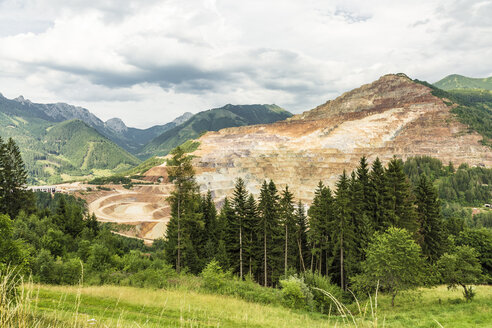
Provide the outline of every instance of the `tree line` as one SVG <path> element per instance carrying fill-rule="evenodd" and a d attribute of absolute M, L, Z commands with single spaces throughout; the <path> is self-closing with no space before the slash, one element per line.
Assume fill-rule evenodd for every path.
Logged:
<path fill-rule="evenodd" d="M 232 196 L 224 200 L 220 213 L 216 209 L 211 192 L 201 197 L 190 159 L 178 146 L 169 162 L 169 177 L 176 187 L 170 198 L 172 216 L 164 243 L 166 258 L 179 271 L 185 269 L 197 274 L 214 258 L 222 268 L 229 269 L 241 279 L 247 276 L 265 286 L 277 286 L 280 280 L 290 275 L 310 271 L 328 277 L 343 290 L 356 285 L 367 268 L 368 253 L 374 240 L 391 231 L 404 243 L 411 241 L 418 250 L 417 255 L 430 274 L 444 254 L 469 241 L 464 241 L 464 227 L 458 228 L 443 218 L 440 199 L 431 179 L 421 173 L 413 184 L 405 172 L 405 165 L 402 160 L 393 157 L 385 167 L 378 158 L 370 165 L 365 157 L 361 158 L 357 169 L 352 173 L 343 172 L 339 177 L 334 190 L 320 181 L 315 191 L 313 201 L 307 212 L 301 202 L 294 203 L 293 196 L 288 186 L 279 191 L 273 181 L 264 181 L 257 199 L 247 191 L 244 180 L 237 178 Z M 491 258 L 490 245 L 476 258 L 481 260 L 484 274 L 490 278 L 492 267 L 488 264 Z M 489 231 L 480 236 L 481 232 L 469 232 L 480 246 L 492 241 Z M 423 277 L 418 283 L 425 283 Z"/>

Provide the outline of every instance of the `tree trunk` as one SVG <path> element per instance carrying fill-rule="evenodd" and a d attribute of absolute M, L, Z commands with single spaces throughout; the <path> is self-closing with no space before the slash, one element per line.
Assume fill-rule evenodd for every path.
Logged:
<path fill-rule="evenodd" d="M 311 249 L 311 254 L 312 254 L 311 258 L 311 262 L 310 267 L 311 267 L 310 269 L 312 273 L 313 271 L 313 266 L 314 258 L 314 254 Z"/>
<path fill-rule="evenodd" d="M 342 290 L 345 290 L 344 279 L 344 258 L 343 239 L 343 234 L 341 234 L 340 239 L 340 266 L 341 282 L 341 286 Z"/>
<path fill-rule="evenodd" d="M 397 293 L 395 291 L 392 295 L 391 306 L 394 307 L 394 301 Z"/>
<path fill-rule="evenodd" d="M 242 241 L 242 221 L 241 219 L 240 224 L 239 238 L 240 246 L 240 278 L 242 281 L 243 277 L 243 261 L 242 252 L 243 248 Z"/>
<path fill-rule="evenodd" d="M 178 223 L 178 242 L 177 259 L 177 263 L 176 268 L 178 275 L 180 272 L 180 266 L 181 248 L 181 240 L 180 221 L 180 195 L 178 190 L 178 211 L 177 215 Z"/>
<path fill-rule="evenodd" d="M 287 276 L 288 260 L 288 227 L 286 223 L 285 228 L 285 250 L 284 267 L 284 273 L 285 277 Z"/>
<path fill-rule="evenodd" d="M 297 240 L 299 250 L 300 264 L 303 270 L 304 273 L 306 271 L 302 252 L 302 247 L 300 239 Z"/>
<path fill-rule="evenodd" d="M 266 288 L 267 284 L 267 243 L 266 232 L 265 230 L 264 237 L 264 285 Z"/>

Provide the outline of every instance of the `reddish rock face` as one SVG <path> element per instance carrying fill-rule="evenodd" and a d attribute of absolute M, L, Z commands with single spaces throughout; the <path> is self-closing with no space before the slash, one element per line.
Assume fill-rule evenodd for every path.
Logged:
<path fill-rule="evenodd" d="M 350 172 L 355 169 L 361 156 L 365 155 L 371 161 L 378 157 L 385 162 L 395 155 L 404 159 L 420 155 L 434 156 L 448 163 L 492 166 L 492 150 L 480 144 L 481 135 L 467 132 L 467 127 L 458 122 L 446 104 L 440 99 L 432 95 L 428 87 L 416 83 L 401 74 L 383 76 L 378 80 L 347 93 L 312 110 L 278 123 L 225 129 L 207 133 L 199 139 L 200 146 L 192 155 L 196 156 L 194 162 L 197 172 L 197 179 L 203 191 L 210 188 L 218 198 L 227 195 L 232 191 L 235 178 L 242 177 L 247 183 L 248 189 L 255 194 L 259 194 L 259 188 L 263 179 L 273 179 L 282 189 L 287 183 L 297 198 L 309 203 L 312 199 L 314 190 L 320 180 L 332 187 L 343 170 Z"/>

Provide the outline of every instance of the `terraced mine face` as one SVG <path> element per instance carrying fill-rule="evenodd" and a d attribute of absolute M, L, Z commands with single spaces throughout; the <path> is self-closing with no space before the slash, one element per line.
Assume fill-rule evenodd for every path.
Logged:
<path fill-rule="evenodd" d="M 113 192 L 108 192 L 103 196 L 96 199 L 89 204 L 89 212 L 94 213 L 100 222 L 109 222 L 134 226 L 131 230 L 122 232 L 123 235 L 140 238 L 148 242 L 163 236 L 170 217 L 170 208 L 166 199 L 169 195 L 173 185 L 165 184 L 163 185 L 152 185 L 136 186 L 131 190 L 127 190 L 118 185 Z"/>
<path fill-rule="evenodd" d="M 332 187 L 344 169 L 349 173 L 356 168 L 361 156 L 365 155 L 371 162 L 378 156 L 384 163 L 395 155 L 404 159 L 414 156 L 429 155 L 448 163 L 492 166 L 492 150 L 478 142 L 483 138 L 477 134 L 467 132 L 468 128 L 457 121 L 446 104 L 440 99 L 432 95 L 428 87 L 416 83 L 402 75 L 387 75 L 372 83 L 347 93 L 312 110 L 283 121 L 272 124 L 223 129 L 217 132 L 210 132 L 199 138 L 200 146 L 192 155 L 198 183 L 203 192 L 210 188 L 217 202 L 232 192 L 236 178 L 241 177 L 245 180 L 248 190 L 257 196 L 263 179 L 273 179 L 280 189 L 288 184 L 295 197 L 309 204 L 312 200 L 315 188 L 320 180 Z M 141 225 L 139 236 L 151 240 L 164 234 L 169 215 L 168 205 L 163 202 L 172 185 L 139 187 L 131 191 L 122 191 L 89 204 L 100 220 Z M 168 180 L 165 166 L 157 166 L 145 173 L 148 181 Z"/>
<path fill-rule="evenodd" d="M 199 139 L 200 147 L 191 155 L 196 156 L 193 162 L 197 172 L 197 178 L 202 190 L 211 189 L 216 197 L 222 197 L 231 193 L 236 178 L 241 177 L 246 181 L 249 191 L 257 195 L 263 179 L 273 179 L 281 188 L 287 184 L 296 197 L 308 203 L 312 200 L 315 188 L 320 180 L 332 187 L 343 170 L 350 172 L 355 169 L 361 156 L 365 155 L 371 161 L 378 157 L 385 163 L 394 155 L 404 159 L 414 156 L 427 155 L 437 157 L 445 163 L 451 161 L 456 165 L 466 162 L 471 165 L 492 165 L 492 150 L 480 144 L 481 135 L 467 132 L 467 127 L 458 122 L 450 112 L 450 108 L 440 99 L 432 95 L 428 87 L 416 83 L 402 75 L 387 75 L 372 83 L 347 93 L 312 110 L 278 123 L 226 129 L 206 134 Z"/>

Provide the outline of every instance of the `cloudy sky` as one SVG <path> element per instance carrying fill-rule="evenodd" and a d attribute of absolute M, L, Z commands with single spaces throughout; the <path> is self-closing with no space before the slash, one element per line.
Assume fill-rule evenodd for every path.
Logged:
<path fill-rule="evenodd" d="M 65 102 L 86 107 L 104 120 L 117 116 L 131 126 L 144 127 L 169 121 L 186 111 L 195 112 L 228 104 L 275 103 L 293 112 L 305 111 L 359 85 L 370 82 L 387 73 L 404 72 L 411 77 L 434 82 L 451 73 L 480 77 L 492 76 L 492 0 L 389 0 L 334 1 L 328 0 L 259 0 L 237 1 L 203 0 L 0 0 L 0 92 L 10 99 L 21 94 L 35 102 Z"/>

